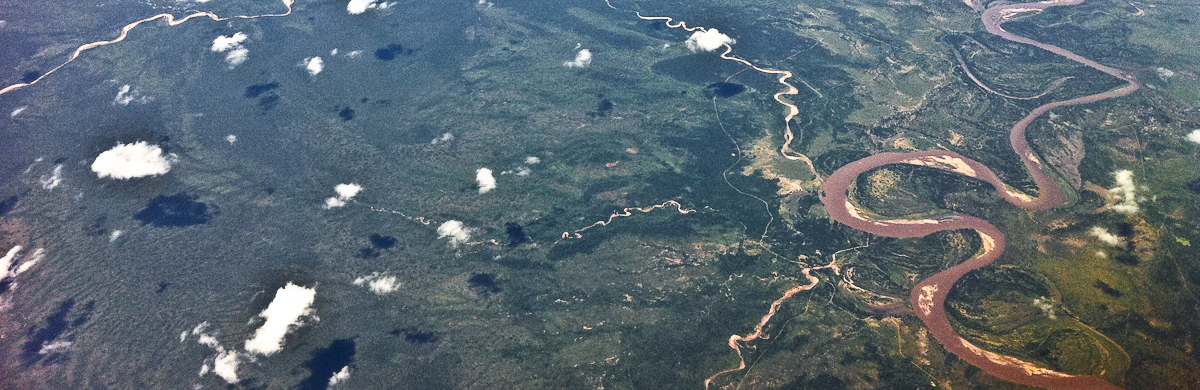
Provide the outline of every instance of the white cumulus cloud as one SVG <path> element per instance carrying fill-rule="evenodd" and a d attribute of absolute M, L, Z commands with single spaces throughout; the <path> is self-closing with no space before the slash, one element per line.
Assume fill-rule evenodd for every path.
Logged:
<path fill-rule="evenodd" d="M 57 164 L 52 171 L 51 175 L 47 176 L 42 176 L 38 179 L 40 183 L 44 189 L 51 190 L 57 187 L 61 184 L 62 178 L 62 174 L 63 164 Z"/>
<path fill-rule="evenodd" d="M 248 37 L 245 33 L 239 32 L 229 36 L 219 36 L 212 42 L 211 50 L 215 52 L 224 52 L 235 48 L 241 45 Z"/>
<path fill-rule="evenodd" d="M 169 160 L 162 154 L 162 150 L 159 146 L 151 145 L 144 141 L 127 144 L 120 144 L 98 155 L 90 168 L 101 178 L 109 177 L 124 180 L 164 174 L 170 171 L 171 165 Z"/>
<path fill-rule="evenodd" d="M 380 295 L 384 295 L 398 290 L 400 286 L 400 282 L 396 276 L 386 275 L 379 273 L 374 273 L 370 275 L 356 278 L 353 282 L 354 285 L 359 286 L 366 285 L 373 292 Z"/>
<path fill-rule="evenodd" d="M 1119 237 L 1109 232 L 1105 229 L 1101 227 L 1096 226 L 1089 230 L 1088 234 L 1095 237 L 1102 242 L 1111 246 L 1120 246 L 1122 239 Z"/>
<path fill-rule="evenodd" d="M 112 104 L 124 106 L 134 102 L 141 104 L 145 104 L 153 101 L 153 97 L 142 95 L 139 90 L 134 89 L 129 85 L 123 85 L 118 91 L 118 93 L 114 99 Z"/>
<path fill-rule="evenodd" d="M 380 2 L 379 0 L 351 0 L 346 7 L 349 14 L 360 14 L 369 9 L 385 9 L 394 5 L 395 3 Z"/>
<path fill-rule="evenodd" d="M 346 381 L 350 375 L 349 366 L 344 366 L 340 371 L 336 373 L 330 378 L 329 382 L 329 386 L 333 386 Z"/>
<path fill-rule="evenodd" d="M 321 57 L 317 56 L 306 58 L 301 64 L 311 76 L 315 76 L 320 73 L 323 69 L 323 61 Z"/>
<path fill-rule="evenodd" d="M 0 258 L 0 280 L 8 276 L 9 270 L 12 266 L 19 253 L 23 247 L 19 245 L 10 248 L 4 257 Z"/>
<path fill-rule="evenodd" d="M 237 352 L 233 351 L 221 351 L 214 359 L 212 371 L 223 379 L 228 383 L 233 384 L 239 381 L 237 370 L 239 359 Z"/>
<path fill-rule="evenodd" d="M 479 168 L 476 173 L 476 178 L 479 189 L 479 193 L 486 193 L 496 188 L 496 180 L 491 169 L 485 168 Z"/>
<path fill-rule="evenodd" d="M 256 331 L 254 338 L 245 342 L 245 348 L 248 352 L 266 355 L 274 354 L 281 349 L 284 337 L 289 331 L 300 324 L 301 317 L 310 313 L 310 307 L 315 298 L 315 289 L 302 287 L 289 282 L 286 286 L 278 290 L 273 300 L 263 312 L 259 315 L 265 319 L 265 323 Z"/>
<path fill-rule="evenodd" d="M 1130 214 L 1137 213 L 1140 209 L 1138 203 L 1136 186 L 1133 180 L 1133 172 L 1129 170 L 1121 170 L 1114 172 L 1116 187 L 1109 189 L 1109 197 L 1114 199 L 1117 203 L 1110 208 L 1115 211 L 1125 214 Z"/>
<path fill-rule="evenodd" d="M 325 200 L 325 208 L 328 209 L 346 206 L 347 202 L 356 196 L 363 188 L 362 186 L 352 183 L 343 183 L 335 186 L 336 197 L 330 197 Z"/>
<path fill-rule="evenodd" d="M 27 271 L 44 258 L 45 254 L 43 253 L 45 252 L 44 248 L 37 248 L 32 255 L 30 255 L 28 259 L 21 263 L 15 270 L 14 275 L 19 275 Z"/>
<path fill-rule="evenodd" d="M 215 38 L 210 49 L 212 52 L 225 52 L 226 56 L 225 60 L 229 68 L 231 69 L 244 62 L 248 59 L 248 52 L 250 51 L 241 44 L 249 37 L 244 33 L 238 32 L 230 36 L 219 36 Z"/>
<path fill-rule="evenodd" d="M 214 357 L 207 359 L 201 368 L 199 375 L 203 376 L 211 372 L 225 380 L 228 383 L 233 384 L 238 382 L 237 368 L 239 363 L 239 355 L 236 351 L 228 350 L 211 334 L 204 333 L 209 324 L 206 321 L 194 327 L 190 334 L 198 336 L 197 343 L 214 349 L 217 353 Z M 185 341 L 189 333 L 185 331 L 180 334 L 180 342 Z"/>
<path fill-rule="evenodd" d="M 1200 144 L 1200 129 L 1197 129 L 1192 131 L 1186 136 L 1186 140 L 1190 141 L 1191 142 Z"/>
<path fill-rule="evenodd" d="M 710 52 L 715 50 L 726 44 L 735 44 L 736 40 L 722 33 L 716 28 L 694 32 L 685 43 L 688 48 L 693 52 L 701 52 L 699 51 Z"/>
<path fill-rule="evenodd" d="M 434 145 L 454 140 L 455 136 L 450 132 L 446 132 L 431 141 L 431 144 Z"/>
<path fill-rule="evenodd" d="M 589 49 L 582 49 L 578 51 L 576 56 L 574 60 L 564 62 L 563 66 L 570 68 L 576 68 L 587 67 L 592 61 L 592 55 Z"/>
<path fill-rule="evenodd" d="M 461 221 L 453 220 L 449 220 L 438 227 L 437 231 L 439 235 L 438 238 L 449 238 L 449 242 L 452 247 L 457 247 L 458 245 L 469 241 L 471 234 L 474 229 L 465 226 Z"/>

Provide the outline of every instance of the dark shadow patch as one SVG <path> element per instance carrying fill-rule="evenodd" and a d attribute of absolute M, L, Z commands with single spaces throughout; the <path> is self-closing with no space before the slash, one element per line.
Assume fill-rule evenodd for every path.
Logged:
<path fill-rule="evenodd" d="M 1187 189 L 1194 194 L 1200 195 L 1200 178 L 1193 180 L 1187 184 Z"/>
<path fill-rule="evenodd" d="M 738 72 L 743 66 L 732 61 L 726 61 L 717 56 L 706 53 L 670 58 L 651 65 L 651 69 L 657 73 L 667 75 L 677 80 L 698 85 L 707 85 L 716 80 L 724 80 L 728 75 Z"/>
<path fill-rule="evenodd" d="M 358 256 L 361 258 L 376 258 L 380 256 L 381 252 L 374 248 L 368 247 L 360 249 Z"/>
<path fill-rule="evenodd" d="M 415 344 L 424 344 L 433 343 L 439 340 L 441 338 L 434 332 L 422 332 L 415 328 L 410 327 L 408 328 L 400 328 L 390 331 L 389 333 L 396 336 L 404 336 L 405 341 Z"/>
<path fill-rule="evenodd" d="M 1115 255 L 1115 260 L 1123 264 L 1132 266 L 1136 266 L 1140 264 L 1140 258 L 1129 250 L 1126 250 L 1116 256 Z M 1129 245 L 1134 245 L 1130 241 Z"/>
<path fill-rule="evenodd" d="M 735 253 L 725 254 L 718 257 L 718 269 L 721 273 L 730 275 L 744 272 L 750 269 L 756 263 L 757 257 L 740 251 Z"/>
<path fill-rule="evenodd" d="M 355 111 L 349 107 L 345 107 L 339 111 L 338 116 L 344 121 L 349 121 L 354 119 L 355 115 Z"/>
<path fill-rule="evenodd" d="M 1119 298 L 1123 295 L 1122 292 L 1112 287 L 1108 284 L 1100 280 L 1096 280 L 1094 287 L 1111 296 Z"/>
<path fill-rule="evenodd" d="M 406 54 L 413 54 L 413 49 L 405 49 L 401 44 L 392 44 L 384 48 L 377 49 L 375 52 L 375 57 L 381 60 L 392 61 L 399 55 Z"/>
<path fill-rule="evenodd" d="M 152 199 L 147 207 L 136 214 L 135 218 L 142 221 L 143 225 L 150 224 L 156 227 L 180 227 L 208 223 L 212 218 L 215 212 L 210 212 L 208 205 L 196 201 L 196 197 L 182 193 L 171 196 L 159 196 Z"/>
<path fill-rule="evenodd" d="M 28 338 L 22 347 L 20 359 L 25 366 L 30 366 L 40 361 L 45 365 L 60 363 L 69 360 L 69 347 L 55 347 L 59 343 L 70 343 L 74 338 L 69 332 L 87 322 L 95 306 L 94 301 L 89 301 L 74 320 L 67 319 L 75 304 L 75 299 L 68 299 L 61 304 L 57 310 L 45 319 L 45 326 L 41 328 L 31 328 L 28 333 Z"/>
<path fill-rule="evenodd" d="M 96 236 L 103 236 L 108 234 L 108 231 L 105 227 L 107 219 L 106 216 L 100 216 L 89 226 L 84 229 L 86 234 L 86 235 L 95 237 Z"/>
<path fill-rule="evenodd" d="M 798 377 L 791 382 L 778 389 L 782 390 L 805 390 L 809 389 L 832 390 L 844 390 L 848 388 L 847 384 L 841 379 L 829 373 L 820 373 L 815 378 L 809 379 L 807 373 Z"/>
<path fill-rule="evenodd" d="M 373 234 L 368 237 L 373 247 L 384 249 L 388 249 L 393 247 L 397 244 L 398 240 L 394 237 L 390 236 L 384 236 L 377 234 Z"/>
<path fill-rule="evenodd" d="M 280 100 L 280 96 L 276 94 L 271 94 L 263 97 L 259 101 L 259 105 L 264 111 L 268 111 L 276 108 Z"/>
<path fill-rule="evenodd" d="M 708 85 L 705 89 L 705 96 L 708 98 L 718 97 L 719 98 L 727 98 L 735 96 L 747 90 L 746 86 L 741 84 L 725 82 L 719 82 Z"/>
<path fill-rule="evenodd" d="M 1129 223 L 1122 222 L 1118 224 L 1117 234 L 1121 237 L 1128 239 L 1132 239 L 1135 234 L 1134 226 Z"/>
<path fill-rule="evenodd" d="M 245 95 L 246 98 L 257 98 L 264 93 L 271 91 L 277 88 L 280 84 L 277 82 L 273 82 L 271 83 L 258 84 L 247 87 Z"/>
<path fill-rule="evenodd" d="M 609 115 L 613 110 L 615 106 L 611 100 L 607 99 L 603 99 L 598 103 L 596 111 L 589 112 L 586 114 L 590 117 L 605 117 Z"/>
<path fill-rule="evenodd" d="M 161 281 L 160 283 L 159 281 L 156 291 L 157 294 L 161 294 L 161 293 L 165 292 L 170 285 L 170 283 L 165 281 Z"/>
<path fill-rule="evenodd" d="M 3 216 L 12 211 L 15 207 L 19 200 L 18 196 L 14 195 L 0 202 L 0 216 Z"/>
<path fill-rule="evenodd" d="M 310 371 L 310 376 L 300 383 L 299 388 L 303 390 L 323 390 L 329 387 L 330 378 L 343 369 L 353 363 L 356 350 L 356 344 L 353 339 L 341 339 L 333 341 L 327 348 L 318 349 L 312 353 L 312 357 L 302 365 Z"/>
<path fill-rule="evenodd" d="M 491 293 L 497 293 L 502 290 L 497 285 L 497 280 L 495 274 L 485 273 L 479 273 L 472 276 L 468 280 L 469 287 L 483 295 L 487 295 Z"/>
<path fill-rule="evenodd" d="M 21 79 L 21 83 L 30 83 L 36 80 L 41 77 L 42 73 L 38 71 L 31 71 L 24 74 Z"/>
<path fill-rule="evenodd" d="M 515 247 L 525 243 L 532 242 L 532 240 L 526 234 L 523 227 L 516 223 L 509 222 L 505 224 L 506 231 L 510 239 L 508 245 L 508 246 Z"/>

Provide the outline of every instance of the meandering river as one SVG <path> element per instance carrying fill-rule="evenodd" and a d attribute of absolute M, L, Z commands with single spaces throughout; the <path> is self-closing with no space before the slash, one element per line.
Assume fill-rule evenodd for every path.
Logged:
<path fill-rule="evenodd" d="M 943 230 L 974 229 L 981 235 L 982 250 L 974 257 L 919 282 L 912 291 L 911 302 L 918 315 L 938 341 L 949 351 L 965 361 L 996 377 L 1016 383 L 1053 389 L 1120 389 L 1120 387 L 1096 376 L 1070 374 L 1047 369 L 1019 359 L 987 351 L 965 340 L 950 324 L 945 307 L 945 300 L 954 284 L 968 272 L 989 265 L 1002 254 L 1006 246 L 1004 233 L 987 221 L 973 216 L 958 216 L 919 220 L 879 220 L 865 215 L 848 199 L 847 192 L 857 177 L 872 169 L 891 164 L 907 164 L 931 167 L 979 179 L 990 183 L 1010 203 L 1029 210 L 1042 210 L 1062 206 L 1065 202 L 1065 192 L 1051 177 L 1045 164 L 1029 146 L 1025 134 L 1028 126 L 1040 116 L 1055 108 L 1089 103 L 1127 95 L 1137 90 L 1141 85 L 1133 74 L 1099 63 L 1057 46 L 1044 43 L 1010 33 L 1002 25 L 1019 14 L 1038 12 L 1050 7 L 1082 4 L 1085 0 L 1050 0 L 1042 2 L 1003 5 L 988 9 L 981 15 L 988 32 L 1011 41 L 1035 46 L 1126 81 L 1127 85 L 1113 90 L 1072 99 L 1052 102 L 1036 108 L 1013 126 L 1010 132 L 1010 145 L 1021 159 L 1038 188 L 1038 196 L 1034 197 L 1016 190 L 1002 182 L 994 172 L 979 162 L 949 151 L 928 151 L 905 153 L 882 153 L 856 161 L 839 169 L 824 181 L 824 203 L 832 218 L 851 227 L 877 235 L 900 238 L 919 237 Z"/>

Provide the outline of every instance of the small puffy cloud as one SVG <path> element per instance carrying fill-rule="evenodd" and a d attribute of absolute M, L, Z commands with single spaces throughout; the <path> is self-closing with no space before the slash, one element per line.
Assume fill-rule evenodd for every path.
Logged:
<path fill-rule="evenodd" d="M 62 173 L 63 165 L 58 163 L 54 168 L 52 172 L 49 176 L 40 176 L 39 181 L 43 188 L 47 190 L 51 190 L 57 187 L 61 184 L 62 177 Z"/>
<path fill-rule="evenodd" d="M 479 168 L 476 173 L 476 178 L 479 189 L 479 193 L 486 193 L 496 188 L 496 180 L 491 170 L 487 168 Z"/>
<path fill-rule="evenodd" d="M 101 178 L 109 177 L 122 180 L 165 174 L 170 171 L 170 163 L 167 158 L 163 156 L 161 148 L 155 145 L 151 145 L 144 141 L 127 144 L 120 144 L 98 155 L 91 167 L 92 171 L 96 173 Z"/>
<path fill-rule="evenodd" d="M 525 164 L 534 165 L 532 164 L 537 164 L 541 162 L 540 158 L 539 158 L 535 156 L 527 156 L 525 160 Z"/>
<path fill-rule="evenodd" d="M 349 14 L 360 14 L 369 9 L 385 9 L 394 5 L 395 3 L 380 2 L 379 0 L 351 0 L 346 7 Z"/>
<path fill-rule="evenodd" d="M 311 76 L 315 76 L 320 73 L 323 69 L 323 61 L 321 57 L 317 56 L 313 57 L 310 57 L 303 60 L 302 65 Z"/>
<path fill-rule="evenodd" d="M 1109 232 L 1105 229 L 1097 226 L 1089 230 L 1088 234 L 1095 237 L 1102 242 L 1111 246 L 1120 246 L 1121 242 L 1122 242 L 1121 238 Z"/>
<path fill-rule="evenodd" d="M 330 197 L 325 200 L 324 208 L 326 209 L 337 208 L 342 207 L 346 205 L 346 200 L 334 197 Z"/>
<path fill-rule="evenodd" d="M 335 186 L 335 191 L 338 195 L 339 198 L 348 199 L 355 197 L 363 188 L 360 185 L 352 183 L 343 183 Z"/>
<path fill-rule="evenodd" d="M 450 132 L 446 132 L 431 141 L 431 144 L 434 145 L 454 140 L 455 136 Z"/>
<path fill-rule="evenodd" d="M 352 183 L 343 183 L 335 186 L 336 197 L 331 197 L 326 199 L 324 208 L 328 209 L 333 208 L 342 207 L 346 205 L 348 201 L 357 195 L 363 188 L 362 186 Z"/>
<path fill-rule="evenodd" d="M 439 235 L 438 238 L 449 238 L 449 242 L 452 247 L 457 247 L 458 245 L 469 241 L 471 234 L 474 229 L 465 226 L 461 221 L 453 220 L 449 220 L 438 227 L 437 231 Z"/>
<path fill-rule="evenodd" d="M 226 141 L 231 144 L 235 143 L 237 140 L 237 136 L 233 134 L 230 134 L 225 137 L 225 139 Z"/>
<path fill-rule="evenodd" d="M 1191 131 L 1185 138 L 1189 141 L 1195 143 L 1200 144 L 1200 129 L 1198 129 Z"/>
<path fill-rule="evenodd" d="M 25 111 L 29 107 L 27 106 L 20 106 L 12 111 L 10 114 L 10 118 L 14 118 L 18 115 Z"/>
<path fill-rule="evenodd" d="M 1126 214 L 1131 214 L 1136 213 L 1140 210 L 1137 199 L 1136 186 L 1133 180 L 1133 173 L 1129 170 L 1121 170 L 1114 172 L 1116 187 L 1109 189 L 1109 197 L 1116 200 L 1116 204 L 1111 207 L 1112 210 Z"/>
<path fill-rule="evenodd" d="M 591 64 L 592 59 L 592 55 L 589 49 L 582 49 L 578 51 L 576 56 L 574 60 L 564 62 L 563 66 L 570 68 L 579 68 L 586 67 Z"/>
<path fill-rule="evenodd" d="M 218 52 L 224 52 L 239 47 L 248 37 L 245 33 L 239 32 L 229 36 L 219 36 L 215 38 L 211 47 L 211 51 Z"/>
<path fill-rule="evenodd" d="M 194 335 L 198 335 L 205 331 L 209 325 L 210 324 L 206 321 L 195 326 L 191 332 Z M 185 334 L 181 335 L 181 341 L 183 341 L 183 337 L 186 337 L 186 331 Z"/>
<path fill-rule="evenodd" d="M 693 52 L 711 52 L 727 44 L 735 44 L 736 40 L 722 33 L 716 28 L 694 32 L 685 43 L 689 50 Z"/>
<path fill-rule="evenodd" d="M 66 352 L 71 349 L 72 343 L 71 341 L 66 341 L 60 340 L 48 343 L 44 343 L 41 348 L 37 353 L 41 355 L 46 355 Z"/>
<path fill-rule="evenodd" d="M 521 177 L 529 176 L 533 172 L 530 168 L 526 166 L 518 166 L 513 169 L 501 172 L 501 175 L 513 175 Z"/>
<path fill-rule="evenodd" d="M 377 0 L 351 0 L 347 6 L 347 11 L 351 14 L 360 14 L 366 11 L 370 6 L 374 4 Z"/>
<path fill-rule="evenodd" d="M 315 298 L 315 289 L 298 286 L 289 282 L 286 286 L 278 290 L 273 300 L 263 312 L 259 315 L 265 319 L 265 323 L 256 331 L 254 338 L 245 342 L 245 348 L 248 352 L 266 355 L 274 354 L 281 349 L 284 336 L 293 328 L 299 325 L 301 317 L 311 312 L 310 307 Z"/>
<path fill-rule="evenodd" d="M 118 93 L 114 99 L 112 104 L 117 105 L 126 106 L 131 103 L 145 104 L 153 101 L 153 97 L 142 95 L 139 90 L 134 89 L 129 85 L 123 85 L 118 91 Z"/>
<path fill-rule="evenodd" d="M 346 381 L 350 375 L 349 366 L 344 366 L 342 369 L 329 378 L 329 386 L 333 386 Z"/>
<path fill-rule="evenodd" d="M 44 258 L 45 254 L 44 248 L 38 248 L 30 255 L 28 259 L 21 263 L 16 269 L 12 275 L 19 275 L 27 271 Z"/>
<path fill-rule="evenodd" d="M 219 376 L 228 383 L 233 384 L 239 382 L 237 371 L 239 360 L 238 352 L 232 351 L 224 351 L 219 353 L 214 359 L 212 372 Z"/>
<path fill-rule="evenodd" d="M 245 33 L 239 32 L 229 36 L 219 36 L 215 38 L 210 49 L 212 52 L 225 52 L 226 56 L 225 60 L 229 68 L 231 69 L 244 62 L 248 59 L 248 49 L 241 44 L 249 37 Z"/>
<path fill-rule="evenodd" d="M 15 289 L 18 285 L 13 278 L 29 270 L 44 257 L 44 249 L 40 248 L 36 250 L 25 260 L 18 264 L 18 259 L 23 247 L 18 244 L 8 250 L 6 254 L 0 258 L 0 280 L 6 280 L 9 284 L 9 289 Z M 9 299 L 0 299 L 0 312 L 9 306 Z"/>
<path fill-rule="evenodd" d="M 396 276 L 386 275 L 379 273 L 374 273 L 371 275 L 356 278 L 353 282 L 354 285 L 359 286 L 366 285 L 373 292 L 380 295 L 384 295 L 396 291 L 400 286 L 400 282 Z"/>
<path fill-rule="evenodd" d="M 198 374 L 202 376 L 212 372 L 231 384 L 237 383 L 239 379 L 236 371 L 239 363 L 239 355 L 236 351 L 228 350 L 211 334 L 204 333 L 209 324 L 206 321 L 194 327 L 190 334 L 198 336 L 197 343 L 213 349 L 218 353 L 213 357 L 209 359 L 208 358 Z M 188 335 L 187 331 L 180 333 L 180 342 L 185 341 Z"/>
<path fill-rule="evenodd" d="M 223 349 L 220 343 L 214 336 L 207 334 L 199 334 L 197 342 L 208 347 L 216 349 Z"/>
<path fill-rule="evenodd" d="M 226 61 L 230 69 L 231 69 L 244 62 L 248 59 L 248 49 L 243 47 L 239 47 L 229 52 L 226 56 Z"/>
<path fill-rule="evenodd" d="M 0 258 L 0 279 L 7 277 L 10 269 L 14 263 L 14 260 L 16 260 L 17 256 L 23 247 L 18 245 L 9 249 L 7 253 L 4 257 Z"/>

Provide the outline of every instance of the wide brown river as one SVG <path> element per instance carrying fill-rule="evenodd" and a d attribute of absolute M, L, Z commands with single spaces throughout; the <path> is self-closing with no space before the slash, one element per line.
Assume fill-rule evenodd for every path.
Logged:
<path fill-rule="evenodd" d="M 939 342 L 949 351 L 965 361 L 996 377 L 1016 383 L 1053 389 L 1120 389 L 1120 387 L 1096 376 L 1070 374 L 1047 369 L 1019 359 L 987 351 L 965 340 L 949 323 L 944 302 L 954 284 L 968 272 L 989 265 L 1004 252 L 1006 245 L 1004 233 L 987 221 L 973 216 L 954 216 L 934 219 L 914 220 L 910 219 L 882 220 L 866 216 L 848 199 L 847 192 L 858 176 L 872 169 L 891 164 L 908 164 L 935 168 L 979 179 L 992 184 L 1004 199 L 1017 206 L 1031 210 L 1043 210 L 1065 205 L 1065 191 L 1051 178 L 1048 168 L 1029 146 L 1025 135 L 1027 127 L 1040 116 L 1054 108 L 1095 102 L 1130 94 L 1141 86 L 1132 74 L 1096 62 L 1062 48 L 1013 34 L 1003 29 L 1003 24 L 1018 15 L 1041 11 L 1049 7 L 1081 4 L 1085 0 L 1051 0 L 1043 2 L 1004 5 L 987 9 L 982 16 L 983 22 L 990 33 L 1011 41 L 1038 47 L 1128 82 L 1126 86 L 1097 94 L 1053 102 L 1037 107 L 1013 126 L 1010 132 L 1010 145 L 1021 159 L 1038 188 L 1038 197 L 1033 197 L 1016 190 L 1003 183 L 994 172 L 982 164 L 953 152 L 939 150 L 905 153 L 881 153 L 851 163 L 839 169 L 824 181 L 824 203 L 832 218 L 851 227 L 877 235 L 900 238 L 919 237 L 943 230 L 974 229 L 981 235 L 982 250 L 974 257 L 919 282 L 912 291 L 911 302 L 916 312 Z"/>

